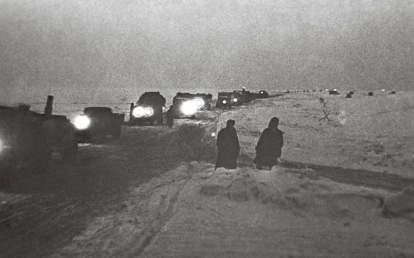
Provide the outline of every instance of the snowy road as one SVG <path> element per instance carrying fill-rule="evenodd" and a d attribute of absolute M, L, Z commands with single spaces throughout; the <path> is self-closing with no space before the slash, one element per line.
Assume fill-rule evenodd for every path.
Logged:
<path fill-rule="evenodd" d="M 317 109 L 318 99 L 312 95 L 300 95 L 291 97 L 265 100 L 221 113 L 219 120 L 214 120 L 215 115 L 203 121 L 178 121 L 172 130 L 165 127 L 124 127 L 120 141 L 81 145 L 78 165 L 61 165 L 57 156 L 48 174 L 22 176 L 11 181 L 11 186 L 0 193 L 0 257 L 263 257 L 413 257 L 414 196 L 409 187 L 414 181 L 410 174 L 411 160 L 407 158 L 414 146 L 412 140 L 400 145 L 395 139 L 412 139 L 408 130 L 410 120 L 401 115 L 398 121 L 408 123 L 387 134 L 357 135 L 338 120 L 328 123 L 318 123 Z M 273 171 L 259 171 L 253 168 L 254 147 L 261 130 L 274 114 L 280 114 L 282 129 L 286 130 L 286 144 L 280 168 Z M 229 118 L 235 119 L 242 150 L 239 160 L 239 167 L 236 171 L 220 170 L 214 173 L 215 147 L 211 132 L 217 132 Z M 375 132 L 376 123 L 363 122 L 355 113 L 352 117 L 364 131 Z M 395 217 L 383 217 L 384 202 L 394 211 L 401 212 Z M 392 98 L 380 97 L 372 105 L 384 102 L 401 105 Z M 301 107 L 290 107 L 301 97 Z M 362 98 L 353 100 L 356 104 L 364 102 Z"/>
<path fill-rule="evenodd" d="M 12 179 L 11 184 L 0 197 L 3 201 L 0 205 L 0 257 L 45 257 L 70 242 L 72 238 L 84 230 L 87 224 L 96 216 L 115 212 L 124 208 L 125 195 L 131 187 L 136 187 L 168 169 L 177 165 L 179 161 L 165 153 L 160 147 L 152 149 L 152 142 L 145 140 L 150 136 L 143 132 L 140 137 L 135 137 L 134 144 L 126 140 L 122 142 L 113 141 L 100 144 L 81 144 L 79 152 L 78 164 L 74 165 L 60 164 L 59 156 L 55 159 L 47 174 L 26 175 Z M 160 128 L 149 134 L 155 135 L 164 129 Z"/>

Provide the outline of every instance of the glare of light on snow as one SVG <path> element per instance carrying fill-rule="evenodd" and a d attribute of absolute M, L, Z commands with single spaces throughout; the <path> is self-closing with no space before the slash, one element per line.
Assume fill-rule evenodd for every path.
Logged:
<path fill-rule="evenodd" d="M 0 153 L 3 151 L 4 145 L 2 140 L 0 138 Z"/>
<path fill-rule="evenodd" d="M 84 115 L 79 115 L 81 116 L 77 116 L 74 121 L 74 124 L 77 129 L 82 130 L 87 129 L 90 125 L 91 121 L 90 118 Z"/>

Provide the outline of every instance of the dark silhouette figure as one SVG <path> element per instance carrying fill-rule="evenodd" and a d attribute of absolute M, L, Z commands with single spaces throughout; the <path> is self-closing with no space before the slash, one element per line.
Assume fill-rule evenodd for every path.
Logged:
<path fill-rule="evenodd" d="M 174 119 L 175 115 L 173 106 L 172 104 L 166 114 L 167 124 L 169 128 L 172 128 L 174 123 Z"/>
<path fill-rule="evenodd" d="M 260 137 L 256 147 L 256 156 L 254 160 L 255 165 L 258 169 L 262 169 L 264 167 L 269 167 L 270 170 L 274 165 L 277 165 L 277 161 L 279 157 L 281 157 L 282 150 L 283 144 L 283 132 L 278 129 L 279 121 L 278 117 L 273 117 L 270 121 L 268 127 L 263 132 Z"/>
<path fill-rule="evenodd" d="M 218 167 L 223 167 L 227 169 L 237 169 L 237 159 L 240 151 L 240 147 L 237 134 L 235 127 L 234 129 L 235 121 L 233 120 L 228 120 L 225 128 L 221 130 L 218 134 L 217 139 L 217 145 L 218 151 L 215 169 L 220 168 Z"/>

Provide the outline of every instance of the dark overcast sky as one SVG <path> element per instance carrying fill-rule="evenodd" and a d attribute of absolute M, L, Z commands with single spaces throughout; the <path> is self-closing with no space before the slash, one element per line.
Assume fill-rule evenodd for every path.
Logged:
<path fill-rule="evenodd" d="M 372 89 L 390 88 L 395 89 L 414 89 L 414 0 L 400 0 L 171 0 L 0 0 L 0 101 L 29 101 L 39 94 L 72 95 L 86 96 L 97 91 L 120 91 L 170 90 L 187 88 L 231 90 L 243 86 L 249 89 L 327 88 Z"/>

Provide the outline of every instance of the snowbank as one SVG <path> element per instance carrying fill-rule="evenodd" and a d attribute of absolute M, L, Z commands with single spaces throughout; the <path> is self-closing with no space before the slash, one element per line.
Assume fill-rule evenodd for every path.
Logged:
<path fill-rule="evenodd" d="M 414 92 L 403 92 L 392 95 L 385 93 L 380 93 L 373 96 L 367 96 L 360 92 L 356 92 L 350 100 L 343 95 L 329 95 L 325 92 L 301 93 L 292 93 L 273 98 L 257 100 L 249 104 L 222 114 L 218 122 L 218 130 L 224 127 L 226 119 L 235 119 L 236 127 L 242 146 L 242 152 L 253 159 L 255 152 L 254 148 L 262 131 L 266 128 L 270 119 L 275 116 L 281 118 L 279 127 L 284 133 L 285 145 L 283 149 L 282 160 L 304 164 L 313 164 L 375 171 L 390 174 L 396 174 L 408 177 L 414 177 L 414 122 Z M 323 116 L 319 98 L 324 98 L 331 113 L 328 117 L 330 121 L 320 120 Z"/>

